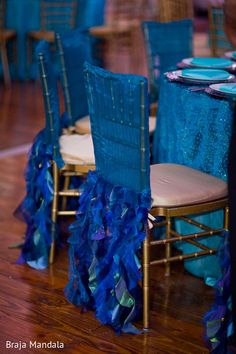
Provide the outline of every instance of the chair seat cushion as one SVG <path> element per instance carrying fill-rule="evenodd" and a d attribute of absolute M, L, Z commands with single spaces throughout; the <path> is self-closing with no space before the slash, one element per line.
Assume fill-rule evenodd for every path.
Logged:
<path fill-rule="evenodd" d="M 75 129 L 77 133 L 82 134 L 90 134 L 91 132 L 91 128 L 89 115 L 84 117 L 76 121 L 75 125 Z M 156 124 L 156 117 L 154 116 L 150 116 L 149 119 L 149 133 L 151 134 L 154 132 Z"/>
<path fill-rule="evenodd" d="M 220 179 L 194 169 L 181 165 L 165 163 L 167 164 L 157 164 L 151 166 L 151 189 L 153 202 L 152 206 L 163 207 L 169 207 L 189 205 L 212 201 L 222 198 L 227 197 L 227 184 Z"/>
<path fill-rule="evenodd" d="M 94 165 L 95 163 L 93 144 L 92 138 L 90 134 L 84 135 L 72 134 L 74 135 L 62 135 L 59 140 L 60 147 L 60 151 L 63 159 L 65 163 L 69 164 L 88 165 Z"/>
<path fill-rule="evenodd" d="M 155 131 L 156 123 L 156 117 L 154 116 L 149 116 L 149 134 L 151 134 Z"/>
<path fill-rule="evenodd" d="M 80 119 L 75 122 L 75 129 L 77 133 L 82 134 L 90 134 L 91 132 L 90 117 L 88 116 L 86 116 Z"/>

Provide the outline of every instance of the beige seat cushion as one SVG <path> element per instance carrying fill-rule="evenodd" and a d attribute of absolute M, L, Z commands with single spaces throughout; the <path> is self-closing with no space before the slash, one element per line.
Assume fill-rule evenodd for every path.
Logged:
<path fill-rule="evenodd" d="M 72 134 L 74 135 L 62 135 L 59 140 L 60 147 L 60 151 L 63 159 L 65 163 L 71 164 L 88 165 L 94 165 L 95 163 L 93 144 L 92 138 L 90 134 L 84 135 Z"/>
<path fill-rule="evenodd" d="M 78 134 L 90 134 L 91 132 L 91 128 L 89 115 L 84 117 L 76 121 L 75 125 L 75 129 Z M 150 116 L 149 119 L 149 133 L 151 134 L 154 132 L 156 124 L 156 117 L 154 116 Z"/>
<path fill-rule="evenodd" d="M 75 122 L 75 129 L 78 134 L 91 134 L 91 133 L 90 117 L 86 116 L 80 119 Z"/>
<path fill-rule="evenodd" d="M 185 166 L 174 164 L 170 164 L 157 164 L 151 166 L 151 187 L 153 202 L 152 206 L 166 207 L 188 205 L 210 201 L 225 197 L 227 196 L 227 184 L 220 179 L 199 171 Z"/>
<path fill-rule="evenodd" d="M 154 116 L 150 116 L 149 119 L 149 134 L 151 134 L 155 131 L 156 123 L 156 117 Z"/>

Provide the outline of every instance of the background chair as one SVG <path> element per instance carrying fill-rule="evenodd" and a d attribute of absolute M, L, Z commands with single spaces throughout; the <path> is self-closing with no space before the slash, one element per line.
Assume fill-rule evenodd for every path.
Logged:
<path fill-rule="evenodd" d="M 227 51 L 231 50 L 232 46 L 228 40 L 228 39 L 224 30 L 224 13 L 222 5 L 218 4 L 219 5 L 214 5 L 210 3 L 209 4 L 208 10 L 209 24 L 209 29 L 210 43 L 211 55 L 214 56 L 221 56 Z"/>
<path fill-rule="evenodd" d="M 1 0 L 0 3 L 0 42 L 1 58 L 3 70 L 3 76 L 5 85 L 10 85 L 11 81 L 9 70 L 8 56 L 7 53 L 7 46 L 9 42 L 10 41 L 16 38 L 16 31 L 14 30 L 8 29 L 5 27 L 6 11 L 6 2 L 5 0 Z"/>
<path fill-rule="evenodd" d="M 63 197 L 78 197 L 79 193 L 77 189 L 73 188 L 65 188 L 63 182 L 64 176 L 84 176 L 89 170 L 94 168 L 94 159 L 92 139 L 90 135 L 61 135 L 61 131 L 63 127 L 60 117 L 57 78 L 50 57 L 49 44 L 45 41 L 41 41 L 37 47 L 36 52 L 38 58 L 40 77 L 44 101 L 46 124 L 45 128 L 36 139 L 33 145 L 29 159 L 26 177 L 27 185 L 27 191 L 26 196 L 20 208 L 23 212 L 28 227 L 27 231 L 26 240 L 22 250 L 22 259 L 37 268 L 39 259 L 43 259 L 43 265 L 47 267 L 48 257 L 49 253 L 49 262 L 53 264 L 54 258 L 56 238 L 58 231 L 57 218 L 60 216 L 75 215 L 76 210 L 63 210 L 61 201 Z"/>
<path fill-rule="evenodd" d="M 143 20 L 150 20 L 156 18 L 156 6 L 148 0 L 126 0 L 128 1 L 120 0 L 112 0 L 106 2 L 105 21 L 104 25 L 92 27 L 89 30 L 91 35 L 96 38 L 100 39 L 103 44 L 101 47 L 100 52 L 102 52 L 104 64 L 102 65 L 106 68 L 116 72 L 130 73 L 134 73 L 134 68 L 139 71 L 140 55 L 141 55 L 140 46 L 142 47 L 142 40 L 140 25 Z M 127 59 L 124 62 L 127 62 L 126 66 L 124 66 L 123 60 L 125 55 Z"/>
<path fill-rule="evenodd" d="M 150 85 L 150 99 L 151 103 L 157 102 L 159 90 L 161 75 L 167 71 L 176 69 L 176 64 L 184 58 L 192 57 L 192 39 L 193 33 L 192 20 L 188 19 L 166 23 L 154 22 L 143 22 L 143 30 L 145 43 Z"/>
<path fill-rule="evenodd" d="M 77 0 L 40 0 L 40 27 L 38 30 L 27 32 L 28 44 L 28 60 L 30 63 L 33 51 L 32 47 L 33 43 L 42 40 L 44 40 L 50 43 L 53 43 L 55 39 L 55 32 L 64 32 L 70 29 L 75 27 L 76 22 L 77 10 Z"/>
<path fill-rule="evenodd" d="M 65 106 L 65 110 L 67 114 L 68 125 L 73 129 L 73 126 L 78 133 L 83 134 L 91 134 L 90 120 L 88 114 L 87 96 L 84 83 L 83 72 L 83 63 L 86 61 L 92 63 L 93 61 L 91 54 L 91 43 L 86 32 L 79 29 L 74 30 L 62 34 L 56 33 L 56 46 L 59 57 L 60 67 L 60 78 L 62 85 Z M 149 129 L 151 135 L 154 132 L 155 128 L 156 117 L 152 116 L 149 119 Z"/>
<path fill-rule="evenodd" d="M 193 1 L 191 0 L 158 0 L 158 16 L 157 20 L 161 22 L 170 22 L 185 19 L 192 19 L 193 17 Z"/>
<path fill-rule="evenodd" d="M 111 325 L 117 331 L 134 331 L 130 323 L 138 314 L 138 283 L 140 279 L 139 264 L 137 258 L 143 241 L 143 302 L 144 328 L 149 328 L 149 273 L 151 264 L 166 264 L 166 275 L 170 275 L 170 262 L 214 253 L 214 251 L 197 242 L 198 237 L 208 237 L 223 230 L 213 230 L 204 225 L 198 225 L 202 231 L 198 234 L 180 236 L 171 226 L 173 217 L 179 217 L 187 222 L 194 223 L 187 215 L 225 208 L 227 214 L 227 187 L 224 181 L 184 166 L 172 164 L 164 164 L 152 165 L 150 174 L 148 127 L 148 89 L 147 80 L 142 76 L 114 74 L 86 63 L 85 76 L 96 164 L 96 172 L 90 173 L 84 186 L 77 215 L 77 220 L 71 227 L 72 235 L 70 239 L 70 281 L 66 289 L 66 296 L 73 303 L 95 308 L 97 317 L 104 323 Z M 201 251 L 182 256 L 171 256 L 170 244 L 177 241 L 189 242 L 199 247 Z M 166 238 L 162 240 L 152 240 L 148 226 L 148 209 L 151 214 L 149 221 L 155 227 L 166 226 Z M 156 245 L 165 245 L 166 257 L 154 260 L 150 258 L 150 247 Z M 126 302 L 121 301 L 125 296 Z M 161 216 L 163 221 L 158 222 Z"/>

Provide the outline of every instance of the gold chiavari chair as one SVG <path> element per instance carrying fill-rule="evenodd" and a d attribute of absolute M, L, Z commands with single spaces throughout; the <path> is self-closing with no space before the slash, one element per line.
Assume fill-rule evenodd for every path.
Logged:
<path fill-rule="evenodd" d="M 54 43 L 55 37 L 55 32 L 63 32 L 70 29 L 74 28 L 76 23 L 77 5 L 77 0 L 40 0 L 40 29 L 38 30 L 31 31 L 27 33 L 28 45 L 28 62 L 30 62 L 32 55 L 32 46 L 33 42 L 37 42 L 41 40 L 44 40 L 50 43 Z"/>
<path fill-rule="evenodd" d="M 139 66 L 140 46 L 142 46 L 140 24 L 145 19 L 154 19 L 155 15 L 156 15 L 154 10 L 150 13 L 150 6 L 149 1 L 145 0 L 126 0 L 128 1 L 120 0 L 111 1 L 107 1 L 105 19 L 105 24 L 101 26 L 91 27 L 90 30 L 90 34 L 95 37 L 102 40 L 107 52 L 111 51 L 111 59 L 106 61 L 105 57 L 105 67 L 108 67 L 113 58 L 114 53 L 119 53 L 122 51 L 128 54 L 129 59 L 128 63 L 129 67 L 125 70 L 129 72 L 134 72 Z M 111 70 L 118 71 L 112 67 Z M 124 72 L 124 65 L 122 72 Z"/>
<path fill-rule="evenodd" d="M 193 17 L 193 1 L 191 0 L 159 0 L 158 3 L 158 18 L 157 20 L 161 22 L 169 22 L 188 18 L 192 19 Z"/>
<path fill-rule="evenodd" d="M 150 166 L 148 124 L 148 80 L 142 76 L 114 74 L 86 63 L 85 76 L 96 163 L 96 172 L 88 175 L 89 181 L 84 191 L 86 197 L 81 200 L 76 222 L 72 230 L 71 254 L 72 265 L 70 285 L 67 289 L 68 298 L 73 301 L 73 293 L 81 294 L 78 273 L 85 289 L 90 289 L 95 303 L 99 308 L 96 314 L 102 321 L 117 328 L 116 315 L 121 323 L 123 321 L 121 300 L 113 313 L 111 303 L 116 305 L 115 292 L 122 279 L 123 294 L 119 293 L 119 299 L 126 297 L 125 308 L 129 321 L 133 320 L 132 314 L 135 309 L 134 289 L 138 286 L 139 277 L 132 278 L 129 272 L 136 275 L 140 266 L 135 260 L 143 242 L 143 320 L 145 330 L 149 328 L 149 314 L 150 268 L 155 265 L 166 264 L 166 276 L 170 275 L 170 263 L 187 259 L 213 254 L 216 250 L 206 246 L 198 241 L 203 237 L 210 237 L 219 233 L 228 228 L 227 184 L 218 178 L 182 165 L 172 164 L 156 164 Z M 212 211 L 224 208 L 225 220 L 221 228 L 216 229 L 196 222 L 191 216 Z M 178 241 L 190 243 L 201 250 L 179 256 L 171 255 L 171 244 Z M 177 218 L 193 225 L 197 225 L 201 231 L 185 235 L 177 233 L 173 226 L 173 218 Z M 165 257 L 160 259 L 151 258 L 150 247 L 165 246 Z M 165 227 L 165 238 L 160 240 L 152 239 L 152 227 Z M 106 306 L 101 310 L 101 303 L 95 302 L 104 288 L 99 283 L 105 284 L 104 277 L 108 291 L 103 296 L 104 302 L 109 304 L 109 312 Z M 88 262 L 87 254 L 92 255 Z M 103 217 L 94 218 L 95 214 Z M 126 246 L 129 251 L 124 253 Z M 109 237 L 109 242 L 103 241 Z M 79 227 L 83 222 L 83 228 Z"/>
<path fill-rule="evenodd" d="M 57 91 L 56 78 L 50 59 L 48 43 L 42 40 L 37 47 L 36 52 L 38 57 L 40 77 L 44 100 L 46 119 L 46 129 L 50 132 L 49 136 L 50 144 L 52 144 L 53 150 L 52 166 L 53 186 L 53 193 L 51 217 L 52 217 L 53 227 L 56 225 L 58 216 L 70 216 L 76 214 L 76 210 L 64 210 L 63 201 L 60 208 L 60 198 L 75 197 L 79 198 L 79 193 L 77 189 L 70 188 L 62 183 L 61 178 L 65 178 L 73 176 L 82 177 L 86 175 L 89 170 L 93 170 L 95 166 L 92 140 L 90 135 L 80 135 L 76 134 L 72 135 L 60 135 L 59 106 L 59 100 Z M 49 263 L 53 263 L 55 254 L 55 230 L 53 229 L 51 234 L 52 239 L 49 257 Z M 63 167 L 60 167 L 58 161 L 58 149 L 60 150 L 60 154 L 63 162 Z"/>

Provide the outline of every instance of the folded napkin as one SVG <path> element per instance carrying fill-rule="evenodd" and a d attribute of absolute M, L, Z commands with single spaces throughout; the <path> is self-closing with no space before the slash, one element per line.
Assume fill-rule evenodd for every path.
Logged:
<path fill-rule="evenodd" d="M 209 69 L 185 69 L 181 71 L 180 77 L 195 79 L 200 80 L 225 80 L 229 78 L 230 74 L 227 72 L 223 70 Z"/>
<path fill-rule="evenodd" d="M 231 66 L 233 63 L 232 61 L 226 58 L 215 58 L 213 57 L 209 58 L 197 57 L 192 59 L 190 63 L 190 64 L 198 66 L 207 67 L 213 67 L 218 68 L 216 67 L 222 68 Z"/>

